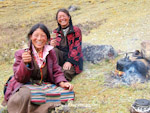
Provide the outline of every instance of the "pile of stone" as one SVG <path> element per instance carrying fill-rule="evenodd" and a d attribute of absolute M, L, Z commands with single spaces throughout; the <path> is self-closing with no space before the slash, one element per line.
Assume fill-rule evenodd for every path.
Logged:
<path fill-rule="evenodd" d="M 104 59 L 109 59 L 107 60 L 114 59 L 117 55 L 117 53 L 114 48 L 110 45 L 93 45 L 84 43 L 82 47 L 82 50 L 85 62 L 86 61 L 88 61 L 95 64 L 98 63 Z"/>

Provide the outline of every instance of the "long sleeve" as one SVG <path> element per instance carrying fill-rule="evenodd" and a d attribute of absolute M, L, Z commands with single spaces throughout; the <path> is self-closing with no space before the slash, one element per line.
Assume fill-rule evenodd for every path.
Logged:
<path fill-rule="evenodd" d="M 20 50 L 16 52 L 15 55 L 15 62 L 13 66 L 14 74 L 15 79 L 19 82 L 24 83 L 28 82 L 30 78 L 31 73 L 33 69 L 32 70 L 32 65 L 31 68 L 26 67 L 26 66 L 22 60 L 22 54 L 24 50 Z"/>
<path fill-rule="evenodd" d="M 75 32 L 74 43 L 73 41 L 71 45 L 72 47 L 71 48 L 73 49 L 69 49 L 72 51 L 69 51 L 69 55 L 67 61 L 71 62 L 73 64 L 78 65 L 78 62 L 81 56 L 82 46 L 81 48 L 82 44 L 82 37 L 81 30 L 77 27 L 76 26 L 74 30 Z"/>

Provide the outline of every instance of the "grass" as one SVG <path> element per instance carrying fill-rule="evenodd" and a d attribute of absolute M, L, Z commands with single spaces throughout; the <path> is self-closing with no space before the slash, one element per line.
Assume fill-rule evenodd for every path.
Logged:
<path fill-rule="evenodd" d="M 62 7 L 68 8 L 71 5 L 77 5 L 81 9 L 71 13 L 74 25 L 81 24 L 85 26 L 82 28 L 83 34 L 83 42 L 87 42 L 93 44 L 103 44 L 112 45 L 118 52 L 121 51 L 125 52 L 128 51 L 133 51 L 140 48 L 140 44 L 143 40 L 147 40 L 150 35 L 149 29 L 150 29 L 150 13 L 149 5 L 150 7 L 150 2 L 146 0 L 105 0 L 71 0 L 56 0 L 58 1 L 46 0 L 42 1 L 42 0 L 5 0 L 0 2 L 0 30 L 1 28 L 0 37 L 0 77 L 0 102 L 2 102 L 3 96 L 3 87 L 9 76 L 13 74 L 12 67 L 14 60 L 13 61 L 15 51 L 23 46 L 27 41 L 26 36 L 31 26 L 38 22 L 42 22 L 48 26 L 49 30 L 53 30 L 57 24 L 55 20 L 55 15 L 57 10 Z M 118 86 L 107 86 L 105 80 L 107 79 L 105 75 L 110 76 L 115 69 L 116 61 L 123 56 L 119 56 L 114 60 L 107 61 L 103 61 L 98 64 L 92 64 L 88 62 L 84 62 L 84 71 L 73 79 L 72 83 L 74 86 L 74 90 L 76 94 L 76 99 L 72 106 L 72 112 L 87 113 L 128 113 L 131 106 L 134 101 L 141 98 L 149 99 L 150 89 L 150 83 L 138 84 L 134 84 L 130 86 L 116 85 Z M 90 29 L 87 35 L 84 33 L 84 29 L 87 29 L 86 26 L 87 24 Z M 94 22 L 97 26 L 92 25 Z M 102 21 L 102 23 L 98 22 Z"/>
<path fill-rule="evenodd" d="M 0 65 L 0 71 L 1 69 L 0 74 L 0 103 L 2 103 L 3 99 L 4 99 L 4 95 L 3 90 L 4 92 L 3 88 L 4 90 L 4 86 L 9 77 L 9 76 L 13 75 L 12 66 L 10 65 L 13 65 L 9 63 L 5 63 Z M 0 106 L 0 112 L 4 113 L 6 112 L 4 111 L 6 108 L 7 107 L 3 107 L 1 104 Z M 3 111 L 3 112 L 1 110 L 4 109 Z"/>
<path fill-rule="evenodd" d="M 76 96 L 77 100 L 76 99 L 75 103 L 82 103 L 86 105 L 89 105 L 90 107 L 85 109 L 81 109 L 78 111 L 83 112 L 89 112 L 89 110 L 91 110 L 91 106 L 93 108 L 90 112 L 107 113 L 125 113 L 129 112 L 129 110 L 135 99 L 140 99 L 142 98 L 149 99 L 149 90 L 150 88 L 149 83 L 141 84 L 135 84 L 131 86 L 122 86 L 108 87 L 104 85 L 105 81 L 104 83 L 105 78 L 104 76 L 107 71 L 109 73 L 112 69 L 112 65 L 114 65 L 115 64 L 110 64 L 110 62 L 103 62 L 102 64 L 98 65 L 94 65 L 88 64 L 90 65 L 82 74 L 78 76 L 73 80 L 73 84 L 75 85 L 75 90 L 77 94 Z"/>

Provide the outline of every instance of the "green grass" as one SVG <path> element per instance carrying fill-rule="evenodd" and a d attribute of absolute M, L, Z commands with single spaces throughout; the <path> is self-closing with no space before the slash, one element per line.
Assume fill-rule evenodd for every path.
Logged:
<path fill-rule="evenodd" d="M 14 53 L 17 49 L 22 48 L 27 41 L 26 36 L 30 28 L 36 23 L 41 22 L 47 25 L 50 30 L 56 28 L 57 24 L 55 20 L 55 16 L 56 12 L 59 8 L 65 7 L 66 9 L 70 5 L 77 5 L 81 9 L 71 13 L 74 25 L 81 24 L 90 27 L 89 33 L 87 36 L 83 31 L 83 42 L 87 42 L 93 44 L 104 44 L 111 45 L 119 52 L 133 51 L 140 48 L 140 44 L 143 40 L 147 40 L 150 35 L 149 28 L 150 30 L 150 7 L 150 2 L 146 0 L 105 0 L 64 0 L 56 0 L 58 1 L 47 0 L 41 1 L 43 0 L 5 0 L 0 2 L 0 16 L 1 14 L 0 23 L 0 85 L 0 103 L 3 99 L 3 87 L 8 78 L 13 74 L 12 67 L 13 63 Z M 81 113 L 128 113 L 131 105 L 137 99 L 143 98 L 150 99 L 150 83 L 138 84 L 134 84 L 130 86 L 117 85 L 115 86 L 107 86 L 105 81 L 112 73 L 115 69 L 117 59 L 118 59 L 124 56 L 120 56 L 113 60 L 108 61 L 108 60 L 102 62 L 98 64 L 92 64 L 84 61 L 84 71 L 80 74 L 75 77 L 71 83 L 74 85 L 74 90 L 76 94 L 76 98 L 74 103 L 69 106 L 72 106 L 72 112 Z M 96 28 L 87 23 L 96 23 Z M 101 21 L 105 19 L 107 21 Z M 100 24 L 100 20 L 102 23 Z"/>
<path fill-rule="evenodd" d="M 82 111 L 89 112 L 87 111 L 91 109 L 90 107 L 92 107 L 93 108 L 91 112 L 108 113 L 108 112 L 115 113 L 125 113 L 129 112 L 129 110 L 135 99 L 140 99 L 142 98 L 149 99 L 149 91 L 150 87 L 149 83 L 141 84 L 137 84 L 130 86 L 123 86 L 119 85 L 114 87 L 110 87 L 104 86 L 104 82 L 105 78 L 104 75 L 107 71 L 108 73 L 113 69 L 111 64 L 109 63 L 103 62 L 102 64 L 98 65 L 93 65 L 89 64 L 90 66 L 80 75 L 75 78 L 72 83 L 75 85 L 76 96 L 77 100 L 76 99 L 75 103 L 80 103 L 84 104 L 88 106 L 89 105 L 90 106 L 88 109 L 88 107 L 84 109 L 79 109 L 80 112 L 84 112 Z"/>

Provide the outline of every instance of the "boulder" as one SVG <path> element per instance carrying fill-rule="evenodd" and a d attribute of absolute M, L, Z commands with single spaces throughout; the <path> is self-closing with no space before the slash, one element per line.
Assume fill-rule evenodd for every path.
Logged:
<path fill-rule="evenodd" d="M 79 10 L 79 7 L 72 5 L 68 7 L 68 11 L 70 12 L 74 11 Z"/>
<path fill-rule="evenodd" d="M 83 48 L 82 50 L 85 62 L 86 61 L 90 61 L 90 62 L 95 64 L 98 63 L 104 59 L 110 59 L 108 60 L 113 59 L 117 56 L 117 53 L 111 45 L 97 45 L 83 44 L 82 48 Z"/>
<path fill-rule="evenodd" d="M 143 41 L 141 44 L 141 53 L 143 58 L 149 61 L 150 61 L 150 40 L 146 40 L 148 41 Z"/>

